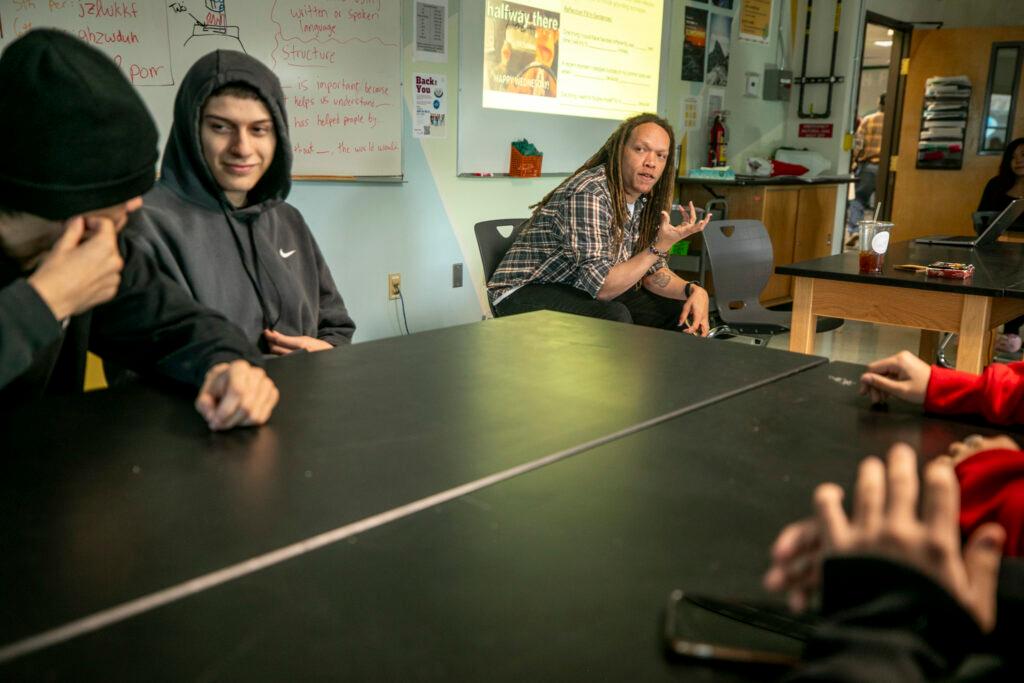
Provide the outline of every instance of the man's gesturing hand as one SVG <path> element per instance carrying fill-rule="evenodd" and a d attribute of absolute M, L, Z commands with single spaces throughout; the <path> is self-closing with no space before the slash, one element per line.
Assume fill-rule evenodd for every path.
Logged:
<path fill-rule="evenodd" d="M 117 291 L 124 262 L 118 248 L 115 225 L 110 219 L 96 216 L 87 219 L 78 216 L 67 220 L 64 232 L 38 268 L 27 280 L 49 307 L 57 320 L 86 311 L 113 298 Z M 85 234 L 88 226 L 90 234 Z"/>
<path fill-rule="evenodd" d="M 202 415 L 211 429 L 217 431 L 230 429 L 237 426 L 254 426 L 264 424 L 269 418 L 279 398 L 278 389 L 262 368 L 256 367 L 243 360 L 237 360 L 230 363 L 220 363 L 212 367 L 206 374 L 204 383 L 195 401 L 196 410 Z"/>
<path fill-rule="evenodd" d="M 693 234 L 703 231 L 712 216 L 708 214 L 703 220 L 697 221 L 696 211 L 691 201 L 689 207 L 689 217 L 684 211 L 684 220 L 679 226 L 673 226 L 670 221 L 669 212 L 661 211 L 661 221 L 655 243 L 656 248 L 666 252 L 677 242 Z"/>

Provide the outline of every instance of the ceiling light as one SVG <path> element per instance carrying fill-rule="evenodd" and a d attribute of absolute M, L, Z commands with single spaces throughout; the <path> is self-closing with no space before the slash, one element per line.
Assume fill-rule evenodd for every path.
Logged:
<path fill-rule="evenodd" d="M 872 44 L 879 47 L 891 47 L 894 41 L 890 40 L 877 40 Z"/>

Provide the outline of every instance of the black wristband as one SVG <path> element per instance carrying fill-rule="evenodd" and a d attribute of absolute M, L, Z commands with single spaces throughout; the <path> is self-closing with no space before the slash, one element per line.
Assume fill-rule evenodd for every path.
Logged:
<path fill-rule="evenodd" d="M 691 280 L 685 285 L 684 290 L 684 296 L 688 299 L 690 296 L 694 287 L 702 287 L 702 283 L 698 280 Z"/>

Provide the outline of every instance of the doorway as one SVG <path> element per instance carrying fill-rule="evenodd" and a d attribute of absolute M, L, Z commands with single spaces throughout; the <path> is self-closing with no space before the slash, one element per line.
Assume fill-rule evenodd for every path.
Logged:
<path fill-rule="evenodd" d="M 898 149 L 899 122 L 902 116 L 902 103 L 905 86 L 904 60 L 909 53 L 912 25 L 867 11 L 862 35 L 861 64 L 855 97 L 855 138 L 851 156 L 851 172 L 858 176 L 858 181 L 850 186 L 847 198 L 845 245 L 847 249 L 856 248 L 856 222 L 864 216 L 877 215 L 881 219 L 888 219 L 891 215 L 893 193 L 895 182 L 893 151 Z"/>

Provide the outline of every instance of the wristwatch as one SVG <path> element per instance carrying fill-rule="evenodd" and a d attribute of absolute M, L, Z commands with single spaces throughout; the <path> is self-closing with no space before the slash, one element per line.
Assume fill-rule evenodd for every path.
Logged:
<path fill-rule="evenodd" d="M 703 287 L 702 283 L 698 280 L 691 280 L 685 285 L 684 290 L 684 295 L 687 299 L 690 297 L 693 287 Z"/>

